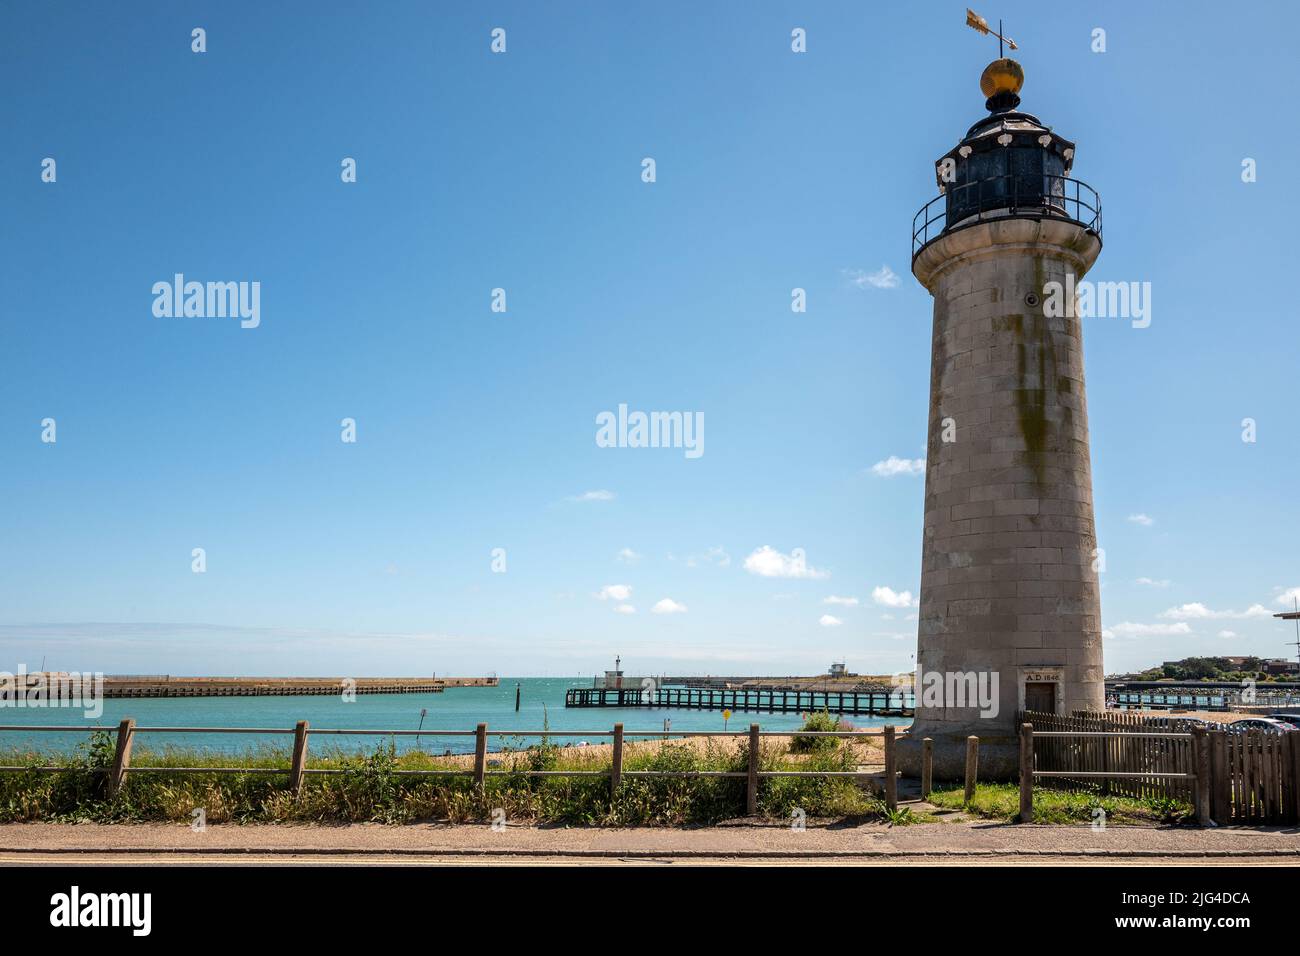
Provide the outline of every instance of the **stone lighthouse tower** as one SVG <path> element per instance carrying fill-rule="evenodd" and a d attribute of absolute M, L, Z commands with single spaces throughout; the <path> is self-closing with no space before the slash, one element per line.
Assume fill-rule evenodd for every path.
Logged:
<path fill-rule="evenodd" d="M 1016 60 L 998 59 L 980 77 L 988 111 L 936 165 L 939 194 L 914 219 L 912 272 L 934 297 L 930 394 L 916 686 L 917 718 L 901 755 L 904 770 L 917 766 L 921 737 L 933 738 L 936 777 L 960 775 L 966 736 L 980 736 L 980 775 L 1013 775 L 1016 767 L 1016 713 L 1023 710 L 1063 713 L 1104 708 L 1099 592 L 1080 320 L 1074 308 L 1055 308 L 1091 267 L 1102 248 L 1100 202 L 1094 190 L 1070 176 L 1076 147 L 1032 115 L 1018 111 L 1024 75 Z"/>

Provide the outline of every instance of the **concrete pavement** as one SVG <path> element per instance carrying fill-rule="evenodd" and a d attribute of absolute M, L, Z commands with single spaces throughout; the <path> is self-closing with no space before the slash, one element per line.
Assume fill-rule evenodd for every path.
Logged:
<path fill-rule="evenodd" d="M 40 863 L 115 864 L 422 863 L 608 863 L 627 862 L 824 864 L 828 863 L 949 864 L 965 865 L 1055 863 L 1141 865 L 1174 862 L 1184 865 L 1209 864 L 1300 865 L 1300 831 L 1295 828 L 1239 828 L 1197 829 L 1113 826 L 1095 832 L 1088 825 L 1068 826 L 1013 825 L 986 821 L 959 821 L 895 827 L 877 823 L 809 822 L 805 831 L 758 821 L 739 821 L 713 827 L 616 829 L 509 826 L 496 832 L 488 825 L 214 825 L 199 833 L 182 824 L 12 824 L 0 826 L 0 865 Z"/>

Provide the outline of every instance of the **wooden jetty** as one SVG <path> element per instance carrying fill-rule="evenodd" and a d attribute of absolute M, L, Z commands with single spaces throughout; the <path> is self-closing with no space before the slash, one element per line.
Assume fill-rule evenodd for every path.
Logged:
<path fill-rule="evenodd" d="M 891 675 L 847 675 L 826 674 L 813 676 L 665 676 L 658 679 L 658 683 L 663 686 L 680 686 L 694 688 L 782 690 L 795 691 L 818 691 L 872 693 L 890 693 L 896 689 L 895 677 Z M 907 673 L 908 685 L 906 689 L 910 690 L 911 675 Z"/>
<path fill-rule="evenodd" d="M 1124 679 L 1107 679 L 1105 683 L 1107 708 L 1189 709 L 1200 711 L 1230 711 L 1244 713 L 1262 713 L 1300 708 L 1300 686 L 1286 682 L 1260 682 L 1248 685 L 1238 681 L 1147 681 Z"/>
<path fill-rule="evenodd" d="M 833 714 L 871 716 L 914 716 L 914 711 L 907 696 L 885 690 L 855 692 L 851 691 L 793 690 L 750 687 L 746 688 L 658 687 L 653 689 L 625 688 L 573 688 L 566 691 L 565 706 L 577 708 L 660 708 L 710 710 L 727 710 L 756 713 L 805 713 L 826 711 Z"/>

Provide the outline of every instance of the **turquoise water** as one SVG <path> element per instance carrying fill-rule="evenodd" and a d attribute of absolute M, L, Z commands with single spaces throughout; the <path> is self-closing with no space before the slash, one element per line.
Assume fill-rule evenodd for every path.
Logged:
<path fill-rule="evenodd" d="M 354 702 L 325 696 L 204 698 L 118 699 L 104 700 L 102 717 L 86 719 L 81 709 L 0 707 L 0 725 L 113 725 L 130 716 L 141 727 L 248 727 L 292 729 L 297 720 L 308 720 L 312 729 L 418 729 L 421 709 L 427 709 L 423 730 L 472 730 L 479 721 L 487 723 L 491 751 L 536 744 L 537 738 L 509 739 L 510 730 L 542 730 L 548 721 L 554 743 L 607 742 L 609 738 L 589 735 L 591 731 L 611 730 L 615 722 L 623 722 L 628 733 L 637 730 L 661 732 L 666 718 L 674 731 L 723 731 L 722 712 L 660 708 L 564 708 L 565 690 L 574 687 L 591 687 L 591 678 L 502 678 L 499 687 L 450 688 L 440 694 L 357 695 Z M 153 749 L 171 745 L 232 753 L 267 745 L 289 747 L 289 735 L 141 733 L 136 745 Z M 87 738 L 84 734 L 0 731 L 0 751 L 21 750 L 70 751 Z M 417 747 L 430 752 L 473 752 L 474 737 L 394 737 L 399 751 Z M 734 712 L 726 729 L 744 731 L 752 721 L 771 731 L 796 729 L 802 723 L 798 715 Z M 312 738 L 311 749 L 372 750 L 384 737 L 323 735 Z M 875 728 L 892 721 L 885 718 L 845 717 L 855 728 Z M 516 682 L 523 688 L 520 712 L 514 710 Z M 900 727 L 910 721 L 892 718 Z"/>

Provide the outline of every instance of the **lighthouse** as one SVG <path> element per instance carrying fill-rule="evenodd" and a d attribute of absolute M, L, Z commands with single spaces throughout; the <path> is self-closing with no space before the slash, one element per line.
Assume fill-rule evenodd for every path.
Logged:
<path fill-rule="evenodd" d="M 1102 249 L 1101 204 L 1096 192 L 1072 175 L 1076 145 L 1018 107 L 1025 74 L 1015 59 L 999 58 L 984 70 L 980 83 L 987 111 L 936 164 L 937 195 L 913 219 L 912 272 L 934 300 L 914 725 L 900 754 L 903 769 L 911 773 L 919 763 L 922 737 L 932 737 L 936 777 L 961 776 L 966 736 L 980 737 L 980 777 L 1012 776 L 1016 771 L 1016 717 L 1022 710 L 1063 714 L 1104 709 L 1097 545 L 1094 523 L 1081 325 L 1075 309 L 1043 308 L 1053 289 L 1076 288 Z"/>

